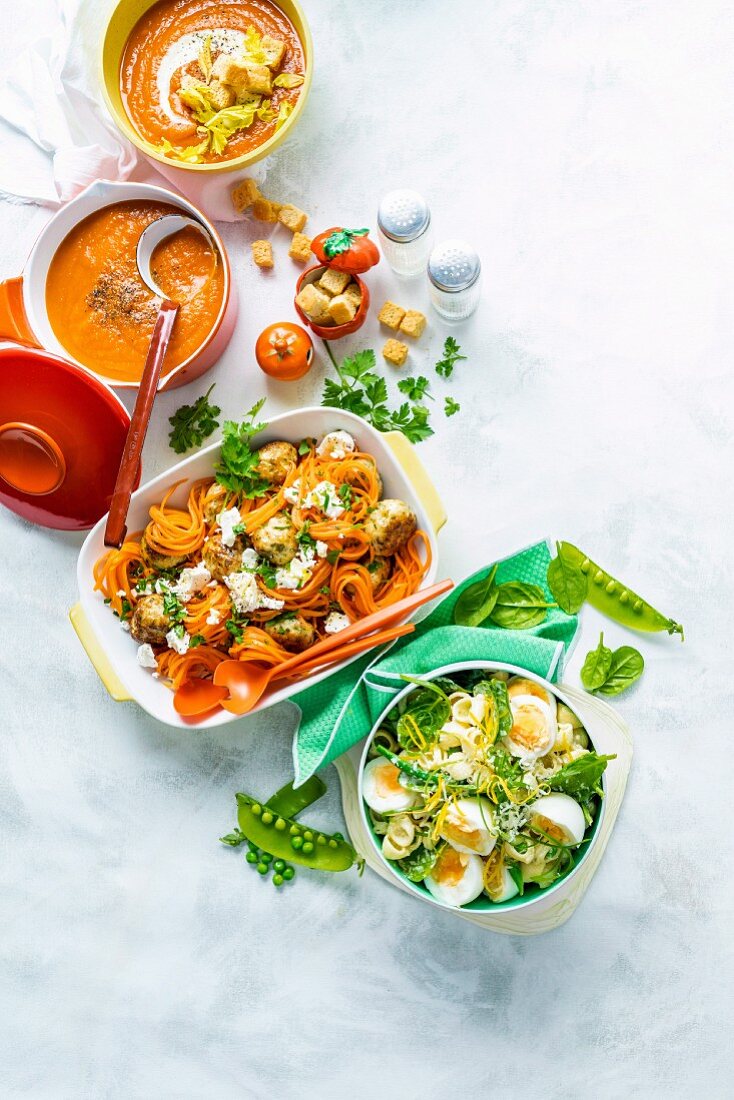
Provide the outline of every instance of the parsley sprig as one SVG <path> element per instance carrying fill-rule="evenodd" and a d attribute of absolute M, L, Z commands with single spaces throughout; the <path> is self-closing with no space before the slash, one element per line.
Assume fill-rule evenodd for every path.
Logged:
<path fill-rule="evenodd" d="M 416 378 L 410 377 L 400 380 L 397 384 L 399 391 L 403 393 L 413 402 L 420 402 L 426 397 L 432 400 L 431 394 L 427 392 L 429 387 L 429 380 L 422 375 Z"/>
<path fill-rule="evenodd" d="M 449 378 L 453 372 L 455 364 L 459 361 L 466 360 L 467 356 L 461 354 L 461 350 L 460 346 L 454 337 L 448 336 L 445 341 L 443 352 L 444 358 L 436 363 L 436 371 L 442 378 Z"/>
<path fill-rule="evenodd" d="M 388 407 L 388 392 L 386 380 L 375 371 L 376 359 L 374 351 L 370 349 L 358 352 L 350 358 L 345 358 L 340 365 L 336 360 L 328 343 L 326 347 L 339 380 L 326 379 L 322 396 L 322 405 L 344 409 L 362 417 L 380 431 L 399 430 L 412 442 L 419 442 L 432 435 L 433 431 L 429 424 L 429 411 L 425 406 L 405 401 L 396 411 Z"/>
<path fill-rule="evenodd" d="M 450 396 L 446 396 L 444 404 L 444 410 L 446 417 L 450 417 L 460 411 L 461 407 L 460 403 Z"/>
<path fill-rule="evenodd" d="M 172 427 L 169 436 L 170 447 L 179 455 L 202 443 L 219 425 L 220 407 L 210 403 L 209 398 L 214 388 L 214 383 L 207 392 L 190 405 L 183 405 L 168 419 Z"/>
<path fill-rule="evenodd" d="M 257 470 L 259 459 L 257 453 L 251 450 L 250 442 L 252 437 L 264 428 L 266 424 L 256 422 L 256 418 L 264 404 L 266 398 L 262 398 L 246 413 L 241 423 L 230 421 L 224 422 L 220 462 L 215 469 L 216 480 L 226 488 L 250 498 L 260 496 L 270 487 L 268 482 L 258 475 Z"/>

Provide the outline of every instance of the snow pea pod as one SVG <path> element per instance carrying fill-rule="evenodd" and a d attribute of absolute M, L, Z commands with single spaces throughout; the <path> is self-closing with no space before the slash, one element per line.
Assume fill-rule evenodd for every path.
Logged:
<path fill-rule="evenodd" d="M 323 871 L 342 871 L 362 862 L 354 849 L 343 838 L 325 834 L 277 813 L 268 804 L 264 805 L 248 795 L 237 793 L 239 828 L 248 840 L 276 858 L 287 860 Z"/>
<path fill-rule="evenodd" d="M 568 563 L 577 567 L 589 579 L 587 601 L 603 614 L 622 625 L 638 630 L 650 632 L 666 631 L 670 634 L 680 634 L 682 641 L 685 636 L 682 625 L 663 615 L 633 591 L 600 567 L 575 546 L 567 542 L 561 542 L 559 549 Z"/>
<path fill-rule="evenodd" d="M 318 776 L 313 775 L 307 781 L 295 789 L 292 781 L 281 788 L 266 802 L 267 807 L 279 816 L 285 818 L 295 818 L 299 813 L 322 797 L 327 789 L 326 785 Z"/>

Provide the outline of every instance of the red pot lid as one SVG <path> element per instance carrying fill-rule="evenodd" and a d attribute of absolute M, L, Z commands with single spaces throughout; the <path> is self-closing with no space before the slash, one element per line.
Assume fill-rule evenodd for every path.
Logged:
<path fill-rule="evenodd" d="M 311 245 L 312 251 L 318 260 L 325 265 L 352 275 L 362 274 L 379 262 L 380 255 L 376 245 L 369 238 L 367 228 L 351 230 L 340 227 L 332 227 L 314 238 Z"/>
<path fill-rule="evenodd" d="M 82 530 L 90 528 L 108 511 L 130 419 L 128 413 L 110 389 L 79 367 L 49 353 L 33 349 L 10 347 L 0 349 L 0 503 L 24 518 L 39 525 L 63 530 Z"/>

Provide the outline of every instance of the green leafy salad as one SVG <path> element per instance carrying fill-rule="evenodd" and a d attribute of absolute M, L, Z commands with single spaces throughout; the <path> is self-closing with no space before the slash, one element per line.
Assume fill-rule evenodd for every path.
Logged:
<path fill-rule="evenodd" d="M 437 901 L 459 908 L 484 895 L 496 904 L 547 888 L 574 869 L 599 810 L 603 774 L 611 757 L 594 753 L 579 718 L 540 683 L 499 671 L 467 670 L 428 681 L 402 677 L 416 686 L 388 714 L 373 739 L 363 777 L 362 790 L 375 834 L 381 839 L 382 854 L 413 882 L 422 884 Z"/>

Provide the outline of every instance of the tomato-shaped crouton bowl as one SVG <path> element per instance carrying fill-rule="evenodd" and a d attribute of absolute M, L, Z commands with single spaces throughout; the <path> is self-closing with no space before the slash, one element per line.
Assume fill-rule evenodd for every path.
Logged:
<path fill-rule="evenodd" d="M 294 304 L 299 317 L 317 335 L 326 340 L 338 339 L 357 331 L 363 324 L 367 316 L 370 300 L 368 288 L 360 276 L 379 261 L 379 250 L 369 238 L 367 229 L 350 230 L 334 227 L 315 237 L 312 243 L 312 250 L 319 263 L 305 271 L 299 278 Z"/>

